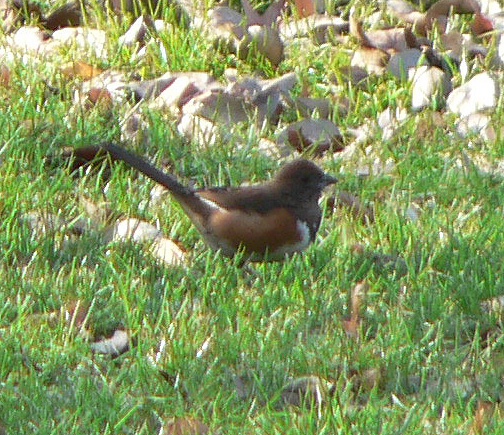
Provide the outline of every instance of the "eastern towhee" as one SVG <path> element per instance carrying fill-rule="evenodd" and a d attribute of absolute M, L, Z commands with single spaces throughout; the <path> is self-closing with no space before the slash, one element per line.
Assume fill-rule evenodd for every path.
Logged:
<path fill-rule="evenodd" d="M 296 159 L 284 165 L 277 173 L 271 181 L 249 186 L 194 189 L 183 185 L 173 176 L 159 170 L 139 156 L 121 147 L 111 144 L 105 144 L 101 146 L 113 160 L 121 160 L 168 189 L 181 206 L 212 249 L 221 251 L 225 256 L 231 257 L 242 248 L 248 261 L 269 261 L 282 260 L 286 255 L 302 251 L 314 240 L 321 221 L 321 210 L 318 203 L 323 189 L 338 180 L 324 172 L 310 160 Z"/>

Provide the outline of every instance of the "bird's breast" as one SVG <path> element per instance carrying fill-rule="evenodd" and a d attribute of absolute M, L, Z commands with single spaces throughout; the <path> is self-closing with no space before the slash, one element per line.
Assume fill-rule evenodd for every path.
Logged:
<path fill-rule="evenodd" d="M 304 250 L 308 246 L 312 239 L 309 225 L 298 219 L 286 208 L 276 208 L 266 213 L 235 210 L 228 210 L 221 208 L 213 212 L 209 220 L 205 237 L 212 248 L 221 250 L 225 255 L 232 256 L 237 249 L 242 248 L 249 254 L 252 260 L 260 260 L 266 258 L 272 260 L 283 259 L 285 255 Z"/>

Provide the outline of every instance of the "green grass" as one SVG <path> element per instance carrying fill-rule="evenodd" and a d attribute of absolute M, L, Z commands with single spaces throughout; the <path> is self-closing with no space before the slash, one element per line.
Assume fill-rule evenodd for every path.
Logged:
<path fill-rule="evenodd" d="M 410 117 L 387 142 L 377 134 L 348 161 L 340 161 L 338 154 L 325 156 L 317 162 L 340 178 L 339 189 L 351 192 L 375 209 L 375 223 L 365 224 L 346 209 L 327 210 L 317 241 L 304 252 L 281 263 L 251 265 L 252 274 L 239 269 L 239 259 L 230 260 L 210 251 L 178 205 L 167 196 L 159 204 L 149 201 L 153 183 L 116 164 L 107 185 L 98 171 L 73 179 L 64 167 L 49 167 L 44 157 L 60 153 L 61 147 L 120 140 L 120 119 L 131 108 L 127 103 L 114 106 L 112 113 L 76 110 L 71 96 L 78 83 L 61 76 L 56 61 L 33 64 L 8 63 L 14 78 L 8 88 L 0 89 L 0 329 L 0 419 L 9 434 L 154 434 L 172 417 L 193 416 L 221 434 L 472 434 L 479 401 L 488 401 L 495 407 L 494 418 L 486 420 L 483 434 L 502 434 L 501 410 L 504 346 L 501 314 L 481 310 L 481 301 L 504 293 L 503 271 L 504 235 L 502 176 L 461 164 L 465 152 L 475 163 L 483 159 L 495 165 L 503 156 L 502 142 L 488 143 L 456 136 L 453 119 L 443 113 L 443 123 L 436 122 L 430 109 Z M 329 74 L 350 62 L 345 51 L 326 45 L 307 50 L 294 44 L 276 72 L 263 60 L 238 60 L 228 53 L 218 52 L 197 31 L 183 28 L 160 36 L 171 64 L 162 61 L 154 45 L 138 65 L 127 49 L 118 50 L 117 38 L 127 29 L 127 22 L 111 21 L 90 11 L 90 22 L 108 31 L 112 56 L 98 65 L 152 79 L 169 69 L 208 71 L 220 78 L 227 67 L 236 67 L 241 75 L 262 72 L 267 78 L 293 71 L 307 82 L 314 96 L 328 96 Z M 170 161 L 175 174 L 198 185 L 230 184 L 267 179 L 280 164 L 257 150 L 260 136 L 276 137 L 274 129 L 257 132 L 252 126 L 240 126 L 231 133 L 247 145 L 239 148 L 234 140 L 209 147 L 179 137 L 174 119 L 143 107 L 150 144 L 130 145 L 149 158 Z M 107 204 L 115 216 L 135 217 L 154 223 L 188 250 L 188 263 L 179 268 L 158 263 L 145 244 L 103 240 L 104 222 L 78 236 L 72 232 L 73 221 L 87 217 L 80 197 L 100 204 L 105 193 Z M 349 114 L 336 119 L 343 132 L 372 120 L 385 108 L 408 107 L 409 90 L 387 75 L 370 80 L 369 88 L 338 87 L 352 101 Z M 290 381 L 310 374 L 335 383 L 335 394 L 326 396 L 323 406 L 280 407 L 281 389 Z M 106 337 L 118 327 L 128 329 L 133 347 L 116 359 L 91 353 L 90 338 Z M 351 289 L 361 280 L 370 285 L 361 302 L 358 338 L 348 338 L 341 322 L 349 316 Z M 64 318 L 66 307 L 77 300 L 87 307 L 88 334 Z M 359 167 L 376 159 L 393 162 L 392 172 L 363 178 L 354 175 Z M 30 212 L 67 221 L 45 231 L 33 232 L 25 222 Z M 71 50 L 62 51 L 57 61 L 86 60 Z M 502 103 L 491 117 L 497 129 L 503 121 Z M 418 221 L 407 218 L 412 203 L 420 210 Z M 354 242 L 365 246 L 364 254 L 353 250 Z M 297 119 L 297 114 L 288 112 L 282 121 Z M 48 92 L 47 83 L 61 90 L 58 94 Z"/>

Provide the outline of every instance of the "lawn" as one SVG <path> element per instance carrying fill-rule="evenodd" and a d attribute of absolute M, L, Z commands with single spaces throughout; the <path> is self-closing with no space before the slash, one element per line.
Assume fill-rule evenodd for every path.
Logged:
<path fill-rule="evenodd" d="M 254 52 L 241 59 L 212 43 L 204 34 L 175 20 L 173 11 L 166 8 L 161 17 L 175 26 L 151 36 L 144 56 L 118 42 L 134 19 L 128 13 L 120 19 L 95 6 L 88 9 L 88 26 L 106 31 L 106 57 L 68 45 L 45 57 L 13 50 L 7 34 L 2 36 L 3 62 L 11 77 L 0 88 L 0 434 L 197 434 L 201 433 L 230 434 L 498 434 L 504 431 L 502 412 L 504 344 L 502 309 L 496 298 L 503 294 L 504 219 L 503 148 L 500 131 L 504 116 L 500 100 L 490 114 L 498 138 L 484 141 L 479 134 L 463 136 L 457 132 L 455 114 L 429 107 L 417 112 L 411 110 L 411 84 L 387 74 L 371 76 L 363 87 L 330 78 L 349 63 L 356 41 L 340 45 L 295 39 L 286 48 L 285 59 L 276 67 Z M 324 217 L 315 242 L 305 251 L 281 262 L 240 264 L 240 258 L 230 259 L 210 250 L 181 208 L 168 194 L 160 196 L 155 184 L 119 163 L 70 173 L 62 149 L 111 141 L 125 145 L 195 186 L 230 185 L 268 180 L 284 161 L 259 146 L 261 139 L 275 139 L 286 125 L 302 118 L 293 108 L 282 113 L 278 125 L 257 126 L 253 121 L 220 126 L 228 135 L 212 144 L 185 137 L 177 130 L 178 118 L 171 113 L 125 98 L 86 107 L 76 95 L 83 77 L 61 72 L 67 63 L 80 62 L 136 80 L 154 79 L 169 71 L 206 71 L 222 82 L 227 68 L 235 68 L 239 77 L 256 76 L 271 79 L 294 71 L 298 80 L 290 94 L 326 98 L 345 96 L 349 101 L 348 113 L 333 113 L 331 118 L 344 134 L 346 151 L 307 157 L 340 180 L 326 190 L 321 202 Z M 184 250 L 184 263 L 168 265 L 152 254 L 150 243 L 106 237 L 110 225 L 123 218 L 137 218 L 152 224 Z M 375 125 L 380 112 L 405 108 L 408 114 L 387 139 Z M 129 350 L 117 356 L 98 351 L 117 329 L 127 333 Z M 470 62 L 470 76 L 492 69 L 502 86 L 502 70 L 477 57 Z M 141 117 L 141 134 L 125 140 L 124 123 L 134 110 Z M 346 19 L 353 5 L 365 20 L 381 5 L 353 3 L 337 8 Z M 365 124 L 374 126 L 362 142 L 355 142 L 351 132 Z M 340 192 L 353 195 L 362 206 L 360 213 L 341 201 Z M 451 17 L 454 28 L 466 29 L 470 17 Z M 398 21 L 384 11 L 380 23 L 398 25 Z M 452 82 L 455 88 L 465 81 L 454 67 Z M 41 4 L 43 11 L 52 11 L 56 5 Z"/>

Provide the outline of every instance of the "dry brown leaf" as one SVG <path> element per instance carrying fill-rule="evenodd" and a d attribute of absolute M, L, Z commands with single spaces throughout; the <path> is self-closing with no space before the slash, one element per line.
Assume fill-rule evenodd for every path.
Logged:
<path fill-rule="evenodd" d="M 150 16 L 146 15 L 142 15 L 135 20 L 135 21 L 123 35 L 118 38 L 118 42 L 126 46 L 130 47 L 137 43 L 144 45 L 143 44 L 148 31 L 151 31 L 155 29 L 153 20 Z"/>
<path fill-rule="evenodd" d="M 157 237 L 152 244 L 151 251 L 153 255 L 164 263 L 170 265 L 179 266 L 185 261 L 186 257 L 185 251 L 180 248 L 176 243 L 169 239 L 164 237 Z"/>
<path fill-rule="evenodd" d="M 20 28 L 14 33 L 12 41 L 15 47 L 21 50 L 32 51 L 37 52 L 42 50 L 47 41 L 51 39 L 50 35 L 45 31 L 37 27 L 31 26 L 25 26 Z"/>
<path fill-rule="evenodd" d="M 436 108 L 441 108 L 444 103 L 444 99 L 452 90 L 451 81 L 449 75 L 439 68 L 426 66 L 420 66 L 410 70 L 410 79 L 412 82 L 412 109 L 416 111 L 435 104 Z"/>
<path fill-rule="evenodd" d="M 73 300 L 61 307 L 61 312 L 63 317 L 68 325 L 78 329 L 88 326 L 84 323 L 88 315 L 89 308 L 89 304 L 85 303 L 80 300 Z"/>
<path fill-rule="evenodd" d="M 362 27 L 362 23 L 358 20 L 354 14 L 352 13 L 349 18 L 349 29 L 350 35 L 354 37 L 359 45 L 363 47 L 376 48 L 373 44 L 368 38 Z"/>
<path fill-rule="evenodd" d="M 403 51 L 393 54 L 390 59 L 387 66 L 387 71 L 393 75 L 397 78 L 401 80 L 406 80 L 408 77 L 408 71 L 412 68 L 416 67 L 421 59 L 422 53 L 419 49 L 415 48 L 410 48 Z"/>
<path fill-rule="evenodd" d="M 2 64 L 0 66 L 0 86 L 2 86 L 7 87 L 10 83 L 11 75 L 10 70 L 6 65 Z"/>
<path fill-rule="evenodd" d="M 364 370 L 359 376 L 360 384 L 367 392 L 371 390 L 380 383 L 382 374 L 380 368 L 372 368 Z"/>
<path fill-rule="evenodd" d="M 202 91 L 189 77 L 182 76 L 175 79 L 175 81 L 168 86 L 152 103 L 152 107 L 161 108 L 166 108 L 175 114 L 179 113 L 183 105 L 187 103 L 192 98 Z"/>
<path fill-rule="evenodd" d="M 57 30 L 64 27 L 73 27 L 81 25 L 82 17 L 81 2 L 70 2 L 59 7 L 51 13 L 48 17 L 41 19 L 41 24 L 47 29 L 53 31 Z"/>
<path fill-rule="evenodd" d="M 241 122 L 249 121 L 254 111 L 252 104 L 247 101 L 242 95 L 232 95 L 224 89 L 212 89 L 198 95 L 191 99 L 188 103 L 184 105 L 182 110 L 184 115 L 188 114 L 203 117 L 211 121 L 226 124 L 235 124 Z"/>
<path fill-rule="evenodd" d="M 299 111 L 302 116 L 310 118 L 316 115 L 319 118 L 326 119 L 330 119 L 333 113 L 336 112 L 341 116 L 345 116 L 348 112 L 350 105 L 350 101 L 345 97 L 340 97 L 336 96 L 331 99 L 333 100 L 322 98 L 299 97 L 294 100 L 293 104 L 297 111 Z"/>
<path fill-rule="evenodd" d="M 261 14 L 254 10 L 252 6 L 248 0 L 242 0 L 242 4 L 243 8 L 246 18 L 246 22 L 248 26 L 256 25 L 263 26 L 271 26 L 276 23 L 281 14 L 285 7 L 285 0 L 276 0 L 271 3 L 265 11 Z"/>
<path fill-rule="evenodd" d="M 79 203 L 80 207 L 84 210 L 85 215 L 89 218 L 91 222 L 94 227 L 99 227 L 110 222 L 114 215 L 114 212 L 110 208 L 108 203 L 104 201 L 100 203 L 97 203 L 81 195 L 79 198 Z"/>
<path fill-rule="evenodd" d="M 326 119 L 305 119 L 300 121 L 290 124 L 285 130 L 281 132 L 277 140 L 280 145 L 285 144 L 289 144 L 300 152 L 316 155 L 320 155 L 327 151 L 335 152 L 344 149 L 343 138 L 338 128 L 333 122 Z"/>
<path fill-rule="evenodd" d="M 153 241 L 161 235 L 161 231 L 151 224 L 147 222 L 134 218 L 128 218 L 119 221 L 107 228 L 104 233 L 104 237 L 105 241 L 108 241 L 122 239 L 129 239 L 135 242 L 146 242 Z"/>
<path fill-rule="evenodd" d="M 316 43 L 320 44 L 324 42 L 331 42 L 338 39 L 337 37 L 349 31 L 349 22 L 337 16 L 332 16 L 315 14 L 304 18 L 294 19 L 285 19 L 280 22 L 279 27 L 280 33 L 284 41 L 291 40 L 302 37 L 313 37 Z"/>
<path fill-rule="evenodd" d="M 214 122 L 202 116 L 192 114 L 192 113 L 182 114 L 182 115 L 177 126 L 177 129 L 180 134 L 188 139 L 205 147 L 210 147 L 223 140 L 220 129 L 218 127 Z"/>
<path fill-rule="evenodd" d="M 495 28 L 494 24 L 491 18 L 484 15 L 478 11 L 476 12 L 473 20 L 471 24 L 471 31 L 476 35 L 482 35 L 489 32 L 492 32 Z"/>
<path fill-rule="evenodd" d="M 314 0 L 294 0 L 295 5 L 297 13 L 298 13 L 299 17 L 305 17 L 313 15 L 316 11 L 315 4 Z"/>
<path fill-rule="evenodd" d="M 68 63 L 62 66 L 60 72 L 65 76 L 71 79 L 78 78 L 84 80 L 88 80 L 99 75 L 103 73 L 103 70 L 99 68 L 82 61 Z"/>
<path fill-rule="evenodd" d="M 499 86 L 497 81 L 492 75 L 487 72 L 483 72 L 475 76 L 466 83 L 453 90 L 447 98 L 447 104 L 450 111 L 464 117 L 477 112 L 487 109 L 492 109 L 496 106 L 499 95 Z"/>
<path fill-rule="evenodd" d="M 113 99 L 111 93 L 105 88 L 92 88 L 85 94 L 85 98 L 83 102 L 85 110 L 89 110 L 96 109 L 103 115 L 108 115 L 113 107 Z"/>
<path fill-rule="evenodd" d="M 387 0 L 387 6 L 389 11 L 402 20 L 413 25 L 415 31 L 423 36 L 430 30 L 437 27 L 441 35 L 445 31 L 448 17 L 451 11 L 458 14 L 473 13 L 478 14 L 480 11 L 480 5 L 474 0 L 440 0 L 435 3 L 424 13 L 419 12 L 407 2 L 400 0 Z"/>
<path fill-rule="evenodd" d="M 253 53 L 259 53 L 269 60 L 274 67 L 278 66 L 284 57 L 284 46 L 277 29 L 266 26 L 252 25 L 247 28 L 243 38 L 239 41 L 237 53 L 240 59 L 245 60 Z"/>
<path fill-rule="evenodd" d="M 355 339 L 357 339 L 359 330 L 360 320 L 360 314 L 362 298 L 366 294 L 369 289 L 369 284 L 361 282 L 357 283 L 351 291 L 350 305 L 349 309 L 350 313 L 349 320 L 343 320 L 343 327 L 348 337 Z"/>
<path fill-rule="evenodd" d="M 383 74 L 391 56 L 386 52 L 380 49 L 366 47 L 362 47 L 354 52 L 351 61 L 351 67 L 358 67 L 363 68 L 369 73 L 373 73 L 379 75 Z"/>
<path fill-rule="evenodd" d="M 473 424 L 471 429 L 471 433 L 475 435 L 480 435 L 484 433 L 485 426 L 487 426 L 490 422 L 495 409 L 495 405 L 489 401 L 479 400 L 477 406 L 474 417 Z"/>
<path fill-rule="evenodd" d="M 184 417 L 179 417 L 169 420 L 163 427 L 161 431 L 161 435 L 204 435 L 209 433 L 209 427 L 203 423 L 199 420 L 195 418 L 190 416 Z"/>

